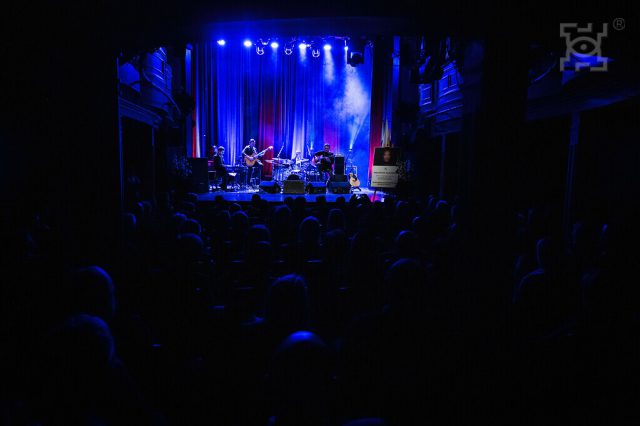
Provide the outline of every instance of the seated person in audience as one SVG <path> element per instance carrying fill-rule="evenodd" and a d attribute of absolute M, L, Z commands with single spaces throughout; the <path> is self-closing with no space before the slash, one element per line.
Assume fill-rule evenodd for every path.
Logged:
<path fill-rule="evenodd" d="M 562 320 L 566 320 L 567 309 L 569 302 L 567 291 L 567 283 L 562 273 L 560 257 L 560 249 L 555 241 L 549 238 L 541 238 L 536 244 L 536 255 L 538 268 L 523 277 L 513 293 L 513 302 L 518 322 L 523 327 L 522 331 L 527 334 L 537 334 L 547 332 L 561 325 Z"/>
<path fill-rule="evenodd" d="M 73 315 L 52 329 L 45 342 L 47 350 L 43 355 L 43 363 L 41 373 L 41 390 L 36 405 L 41 424 L 79 425 L 98 424 L 110 425 L 121 424 L 132 424 L 143 425 L 154 424 L 154 416 L 144 400 L 135 383 L 116 354 L 114 341 L 108 326 L 101 318 L 85 314 Z"/>
<path fill-rule="evenodd" d="M 305 331 L 297 331 L 285 338 L 275 351 L 267 378 L 268 397 L 271 401 L 270 417 L 268 425 L 274 426 L 297 425 L 317 426 L 336 424 L 332 417 L 333 411 L 331 405 L 335 393 L 331 355 L 328 347 L 319 336 L 311 332 Z"/>

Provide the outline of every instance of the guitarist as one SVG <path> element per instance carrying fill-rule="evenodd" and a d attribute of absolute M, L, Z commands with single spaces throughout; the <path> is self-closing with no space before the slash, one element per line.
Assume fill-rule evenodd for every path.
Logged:
<path fill-rule="evenodd" d="M 249 143 L 243 150 L 243 158 L 251 160 L 256 160 L 252 166 L 248 166 L 247 179 L 247 184 L 249 184 L 255 173 L 258 180 L 260 180 L 262 168 L 263 163 L 260 162 L 257 156 L 258 152 L 255 147 L 256 143 L 255 139 L 249 139 Z"/>
<path fill-rule="evenodd" d="M 313 156 L 314 163 L 317 167 L 319 172 L 323 175 L 323 179 L 328 173 L 329 177 L 332 173 L 332 167 L 334 162 L 335 156 L 330 150 L 330 145 L 327 143 L 325 143 L 322 151 L 317 151 Z M 325 179 L 327 180 L 330 178 Z"/>

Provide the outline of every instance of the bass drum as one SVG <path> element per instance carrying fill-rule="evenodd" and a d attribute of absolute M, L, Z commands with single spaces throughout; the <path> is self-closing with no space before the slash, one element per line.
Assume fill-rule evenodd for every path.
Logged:
<path fill-rule="evenodd" d="M 288 174 L 287 178 L 290 178 L 291 175 L 297 176 L 299 180 L 305 180 L 305 171 L 298 166 L 299 165 L 294 165 L 290 170 L 289 174 Z"/>
<path fill-rule="evenodd" d="M 305 174 L 302 170 L 298 169 L 288 169 L 287 173 L 284 179 L 287 180 L 305 180 Z"/>
<path fill-rule="evenodd" d="M 305 180 L 308 182 L 317 182 L 321 181 L 321 174 L 317 168 L 317 167 L 311 164 L 308 164 L 305 169 L 304 174 L 305 172 Z"/>

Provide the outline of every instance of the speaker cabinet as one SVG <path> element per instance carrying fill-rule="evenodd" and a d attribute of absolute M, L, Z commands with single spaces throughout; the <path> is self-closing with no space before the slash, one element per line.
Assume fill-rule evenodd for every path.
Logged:
<path fill-rule="evenodd" d="M 323 182 L 309 182 L 306 187 L 307 193 L 312 194 L 322 194 L 326 193 L 326 184 Z"/>
<path fill-rule="evenodd" d="M 286 180 L 282 183 L 284 184 L 283 193 L 286 194 L 305 194 L 305 182 L 301 180 Z"/>
<path fill-rule="evenodd" d="M 344 175 L 345 173 L 345 157 L 342 155 L 336 155 L 334 158 L 334 173 L 337 175 Z"/>
<path fill-rule="evenodd" d="M 351 186 L 349 182 L 334 181 L 330 181 L 327 186 L 327 188 L 331 193 L 338 194 L 349 194 L 351 190 Z"/>
<path fill-rule="evenodd" d="M 191 178 L 193 187 L 193 191 L 197 193 L 203 193 L 208 192 L 209 188 L 208 163 L 207 158 L 188 158 L 188 162 L 191 168 L 192 174 Z"/>
<path fill-rule="evenodd" d="M 262 181 L 260 184 L 260 190 L 267 193 L 274 194 L 279 193 L 280 191 L 280 187 L 278 183 L 274 181 Z"/>

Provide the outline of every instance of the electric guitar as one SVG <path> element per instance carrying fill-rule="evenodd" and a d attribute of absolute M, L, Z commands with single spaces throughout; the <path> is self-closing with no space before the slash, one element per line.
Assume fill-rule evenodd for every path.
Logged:
<path fill-rule="evenodd" d="M 250 167 L 256 164 L 256 162 L 259 164 L 263 164 L 258 159 L 268 151 L 273 149 L 273 146 L 269 146 L 269 147 L 258 153 L 252 156 L 249 156 L 245 154 L 244 159 L 246 165 Z"/>
<path fill-rule="evenodd" d="M 358 178 L 355 174 L 351 173 L 349 173 L 349 182 L 352 188 L 359 188 L 360 186 L 360 182 Z"/>

